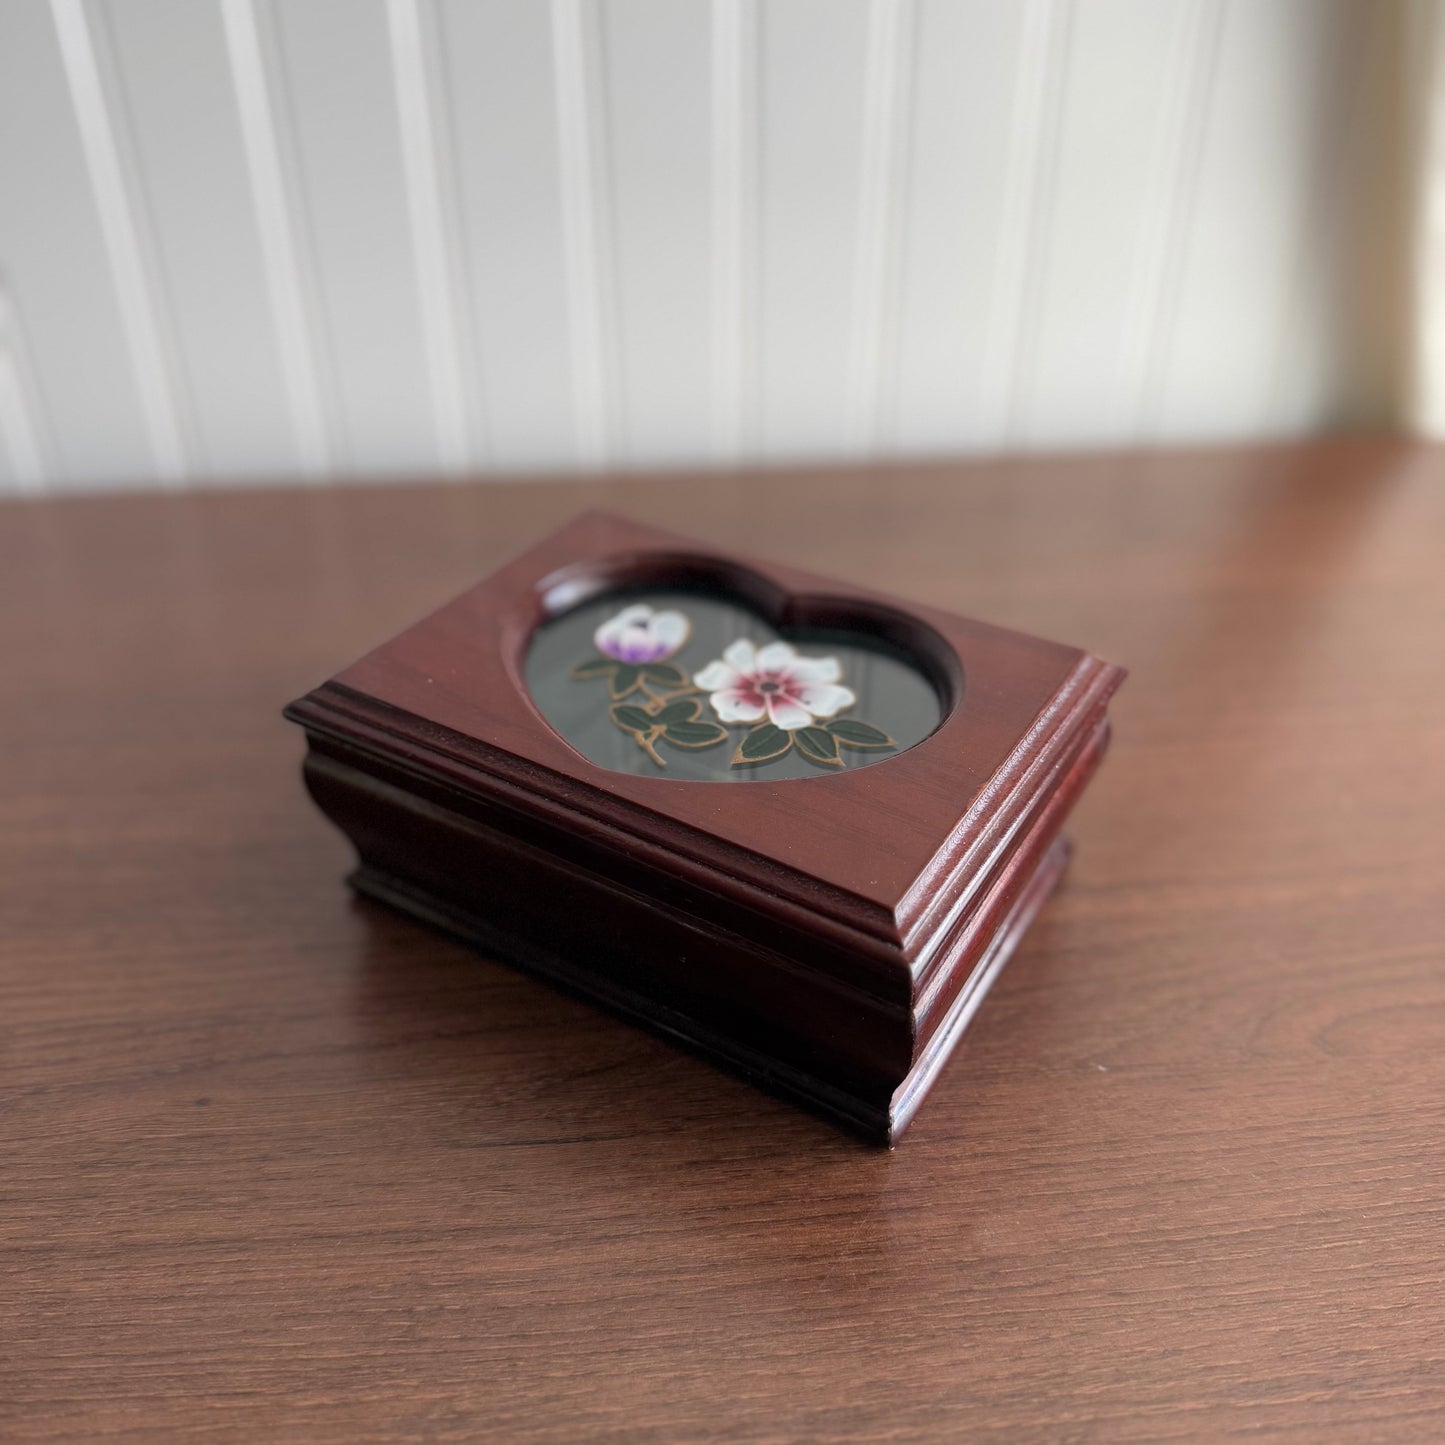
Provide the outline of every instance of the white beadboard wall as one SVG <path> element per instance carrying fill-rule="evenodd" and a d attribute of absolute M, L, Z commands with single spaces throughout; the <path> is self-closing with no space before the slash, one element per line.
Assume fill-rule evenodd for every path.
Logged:
<path fill-rule="evenodd" d="M 1388 391 L 1389 157 L 1395 144 L 1396 5 L 1356 0 L 0 0 L 0 490 L 11 492 L 494 470 L 504 473 L 1283 436 L 1382 416 Z"/>

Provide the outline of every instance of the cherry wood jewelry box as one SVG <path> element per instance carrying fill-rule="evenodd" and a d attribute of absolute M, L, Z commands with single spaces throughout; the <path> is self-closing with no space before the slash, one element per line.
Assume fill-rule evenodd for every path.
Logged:
<path fill-rule="evenodd" d="M 357 847 L 356 890 L 609 1007 L 880 1142 L 895 1143 L 1068 860 L 1060 826 L 1107 747 L 1106 705 L 1125 672 L 1085 652 L 707 546 L 608 515 L 586 514 L 288 707 L 308 736 L 305 781 L 314 801 Z"/>

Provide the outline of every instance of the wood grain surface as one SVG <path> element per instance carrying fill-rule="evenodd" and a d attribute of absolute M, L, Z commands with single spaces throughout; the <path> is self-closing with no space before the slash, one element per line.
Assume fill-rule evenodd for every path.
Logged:
<path fill-rule="evenodd" d="M 1290 448 L 723 478 L 259 492 L 9 504 L 0 514 L 0 1438 L 50 1440 L 1440 1441 L 1445 1418 L 1445 451 L 1363 440 Z M 901 1149 L 881 1154 L 587 1007 L 345 894 L 346 849 L 298 784 L 302 737 L 279 719 L 280 706 L 585 506 L 599 506 L 1009 626 L 1073 641 L 1130 666 L 1111 759 L 1075 814 L 1073 871 L 1010 965 Z"/>

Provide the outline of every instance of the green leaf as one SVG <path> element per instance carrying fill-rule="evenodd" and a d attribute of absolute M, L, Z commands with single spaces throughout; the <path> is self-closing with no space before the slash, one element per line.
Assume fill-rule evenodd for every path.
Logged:
<path fill-rule="evenodd" d="M 839 719 L 827 724 L 827 731 L 841 743 L 852 748 L 883 748 L 896 746 L 895 740 L 881 730 L 871 725 L 852 719 Z"/>
<path fill-rule="evenodd" d="M 796 744 L 800 752 L 811 761 L 832 766 L 842 766 L 838 751 L 838 741 L 831 733 L 820 727 L 810 726 L 798 730 L 796 734 Z"/>
<path fill-rule="evenodd" d="M 764 762 L 783 755 L 792 745 L 794 736 L 770 723 L 763 723 L 745 735 L 740 742 L 732 760 L 733 765 Z"/>
<path fill-rule="evenodd" d="M 721 741 L 727 736 L 725 728 L 718 724 L 704 721 L 678 721 L 667 726 L 664 735 L 667 741 L 679 747 L 692 748 L 706 747 Z"/>
<path fill-rule="evenodd" d="M 671 688 L 686 686 L 688 682 L 687 676 L 677 667 L 667 663 L 650 663 L 643 666 L 643 670 L 648 680 L 656 682 L 666 687 Z"/>
<path fill-rule="evenodd" d="M 697 696 L 673 701 L 661 708 L 654 716 L 656 721 L 665 725 L 680 722 L 690 722 L 695 720 L 701 707 L 701 701 Z"/>
<path fill-rule="evenodd" d="M 588 679 L 609 676 L 618 668 L 619 664 L 615 659 L 600 656 L 588 660 L 573 668 L 570 675 L 575 679 Z"/>
<path fill-rule="evenodd" d="M 627 664 L 618 664 L 610 685 L 611 696 L 615 699 L 623 699 L 636 690 L 641 672 L 639 667 Z"/>
<path fill-rule="evenodd" d="M 646 732 L 652 729 L 656 720 L 640 707 L 629 705 L 615 705 L 609 710 L 616 725 L 625 730 L 635 732 Z"/>

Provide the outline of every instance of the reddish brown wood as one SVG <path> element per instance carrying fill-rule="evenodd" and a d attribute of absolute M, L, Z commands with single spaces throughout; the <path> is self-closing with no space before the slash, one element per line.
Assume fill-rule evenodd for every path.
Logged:
<path fill-rule="evenodd" d="M 597 512 L 578 519 L 286 709 L 308 732 L 307 786 L 359 850 L 358 890 L 566 985 L 886 1144 L 898 1141 L 965 1023 L 1061 871 L 1045 854 L 1105 749 L 1104 710 L 1124 673 L 1080 651 L 752 558 L 738 556 Z M 722 786 L 625 775 L 589 763 L 544 722 L 521 679 L 527 643 L 544 616 L 627 582 L 670 586 L 703 580 L 750 604 L 780 635 L 795 625 L 831 626 L 893 638 L 936 678 L 947 704 L 936 732 L 884 764 L 815 778 Z"/>
<path fill-rule="evenodd" d="M 824 916 L 890 944 L 917 934 L 934 890 L 915 887 L 929 866 L 970 875 L 972 834 L 939 860 L 937 851 L 1006 762 L 1021 770 L 1049 762 L 1041 743 L 1068 745 L 1117 683 L 1118 673 L 1079 650 L 915 604 L 900 612 L 896 598 L 743 553 L 740 561 L 690 539 L 596 512 L 571 523 L 342 672 L 297 714 L 309 726 L 321 726 L 323 710 L 397 751 L 445 750 L 480 770 L 489 764 L 503 781 L 555 800 L 569 829 L 582 815 L 605 814 L 605 823 L 655 837 L 670 856 L 708 839 L 699 861 L 709 884 L 721 872 L 756 883 L 757 907 L 779 894 Z M 718 789 L 609 772 L 583 759 L 541 720 L 520 677 L 526 641 L 542 615 L 543 595 L 563 579 L 591 583 L 712 564 L 774 626 L 878 620 L 910 636 L 940 674 L 957 670 L 959 654 L 983 680 L 929 739 L 888 762 L 886 773 L 852 770 L 822 780 Z M 1015 757 L 1019 742 L 1050 703 L 1062 714 L 1035 749 Z M 409 724 L 415 716 L 450 732 L 450 749 Z M 860 850 L 856 833 L 867 819 L 881 846 Z M 880 807 L 876 797 L 883 780 L 898 803 Z M 801 866 L 787 862 L 805 838 L 809 853 Z M 619 555 L 633 560 L 629 567 L 611 565 Z M 398 711 L 391 717 L 365 699 Z M 719 868 L 723 849 L 733 861 Z"/>
<path fill-rule="evenodd" d="M 1349 440 L 1303 447 L 724 478 L 288 491 L 6 504 L 0 521 L 0 1437 L 14 1441 L 613 1440 L 1435 1442 L 1445 1406 L 1445 1152 L 1441 1148 L 1445 1069 L 1445 668 L 1445 452 L 1431 447 Z M 678 530 L 1129 661 L 1111 756 L 1069 822 L 1080 850 L 897 1152 L 875 1151 L 570 998 L 337 890 L 350 851 L 296 785 L 303 740 L 274 709 L 588 506 L 605 506 Z"/>

